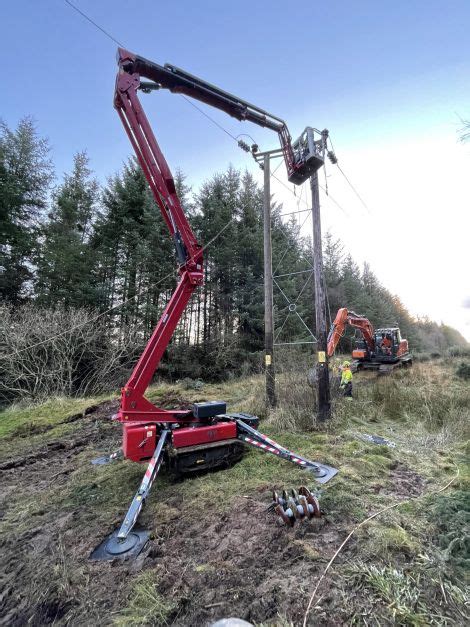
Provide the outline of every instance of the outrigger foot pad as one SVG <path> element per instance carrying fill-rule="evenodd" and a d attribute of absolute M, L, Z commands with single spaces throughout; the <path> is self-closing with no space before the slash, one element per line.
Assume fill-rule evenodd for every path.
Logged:
<path fill-rule="evenodd" d="M 325 484 L 337 474 L 338 470 L 335 468 L 327 465 L 316 463 L 314 467 L 307 467 L 306 470 L 312 473 L 317 482 L 321 484 Z"/>
<path fill-rule="evenodd" d="M 137 557 L 148 543 L 149 537 L 149 531 L 133 529 L 125 539 L 118 539 L 118 530 L 116 530 L 95 548 L 90 555 L 90 559 L 98 561 L 119 559 L 123 560 Z"/>

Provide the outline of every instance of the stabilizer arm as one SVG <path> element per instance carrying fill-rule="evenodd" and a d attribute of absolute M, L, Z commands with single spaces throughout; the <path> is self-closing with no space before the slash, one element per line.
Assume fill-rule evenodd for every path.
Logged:
<path fill-rule="evenodd" d="M 226 416 L 237 423 L 238 439 L 248 445 L 255 447 L 259 450 L 275 455 L 297 465 L 306 470 L 312 473 L 314 477 L 319 483 L 323 484 L 327 482 L 337 474 L 338 470 L 327 465 L 311 461 L 296 454 L 283 447 L 267 436 L 259 432 L 245 423 L 240 419 L 229 416 Z"/>
<path fill-rule="evenodd" d="M 163 459 L 164 448 L 167 438 L 171 430 L 162 430 L 160 436 L 156 449 L 150 461 L 146 472 L 139 488 L 135 495 L 116 537 L 121 541 L 125 540 L 133 528 L 136 522 L 142 508 L 145 500 L 160 469 Z"/>

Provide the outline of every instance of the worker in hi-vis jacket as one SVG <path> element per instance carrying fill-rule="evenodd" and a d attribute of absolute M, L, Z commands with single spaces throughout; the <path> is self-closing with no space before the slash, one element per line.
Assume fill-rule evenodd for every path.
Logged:
<path fill-rule="evenodd" d="M 343 391 L 343 395 L 347 398 L 352 398 L 352 382 L 353 376 L 350 367 L 350 362 L 346 360 L 343 364 L 342 370 L 340 387 Z"/>

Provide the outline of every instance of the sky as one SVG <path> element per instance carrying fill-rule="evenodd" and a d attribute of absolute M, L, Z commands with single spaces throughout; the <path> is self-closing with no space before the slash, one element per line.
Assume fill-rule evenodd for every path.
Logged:
<path fill-rule="evenodd" d="M 411 312 L 453 325 L 470 341 L 470 287 L 468 254 L 470 242 L 470 144 L 459 143 L 460 118 L 470 119 L 469 42 L 470 1 L 432 0 L 359 1 L 323 0 L 294 4 L 272 0 L 225 2 L 214 0 L 161 2 L 157 0 L 71 0 L 74 4 L 128 49 L 159 63 L 171 62 L 286 119 L 293 137 L 297 137 L 306 125 L 329 130 L 341 167 L 365 202 L 366 209 L 335 166 L 326 167 L 329 197 L 322 191 L 322 228 L 340 239 L 359 264 L 368 261 L 381 282 L 400 297 Z M 95 175 L 102 182 L 121 167 L 132 151 L 112 104 L 116 66 L 116 44 L 61 0 L 18 0 L 2 4 L 2 35 L 0 47 L 4 64 L 0 115 L 12 128 L 25 114 L 34 116 L 40 135 L 49 137 L 58 179 L 71 168 L 74 152 L 87 149 Z M 235 142 L 179 96 L 161 91 L 141 98 L 156 135 L 171 168 L 181 168 L 195 189 L 207 178 L 231 164 L 251 170 L 261 183 L 263 177 L 250 157 L 238 149 Z M 232 134 L 249 133 L 263 149 L 275 148 L 277 139 L 273 133 L 197 104 Z M 294 193 L 272 179 L 272 192 L 287 212 L 308 203 L 308 185 Z M 283 165 L 275 174 L 287 184 Z M 325 175 L 320 172 L 320 183 L 325 186 Z M 306 222 L 303 233 L 312 228 Z"/>

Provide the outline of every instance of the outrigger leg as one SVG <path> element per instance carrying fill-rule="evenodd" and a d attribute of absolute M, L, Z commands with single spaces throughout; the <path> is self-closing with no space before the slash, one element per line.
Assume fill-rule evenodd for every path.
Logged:
<path fill-rule="evenodd" d="M 155 450 L 139 488 L 135 495 L 133 500 L 121 525 L 119 530 L 115 531 L 107 538 L 94 550 L 90 556 L 91 559 L 100 560 L 108 560 L 118 558 L 136 557 L 144 547 L 148 540 L 149 536 L 148 532 L 141 530 L 133 530 L 135 524 L 144 504 L 145 500 L 149 493 L 152 485 L 160 469 L 163 459 L 163 453 L 167 438 L 170 433 L 169 429 L 162 430 Z"/>
<path fill-rule="evenodd" d="M 330 466 L 308 460 L 294 453 L 283 447 L 267 436 L 259 432 L 242 421 L 244 420 L 228 415 L 231 419 L 236 421 L 237 425 L 238 439 L 247 444 L 291 462 L 312 473 L 314 477 L 319 483 L 323 484 L 327 482 L 337 474 L 338 470 Z"/>

